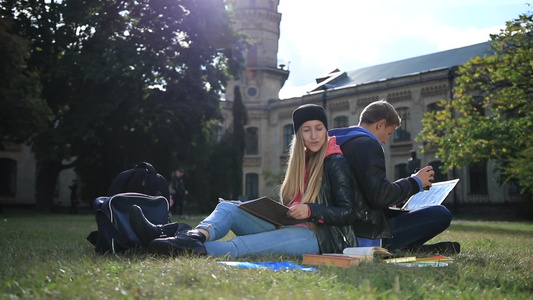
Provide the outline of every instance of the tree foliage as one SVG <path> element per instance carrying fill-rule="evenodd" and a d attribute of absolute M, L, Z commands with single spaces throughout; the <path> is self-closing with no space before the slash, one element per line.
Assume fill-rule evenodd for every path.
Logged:
<path fill-rule="evenodd" d="M 41 88 L 38 75 L 34 72 L 27 70 L 27 60 L 29 53 L 27 45 L 28 41 L 21 37 L 10 33 L 12 26 L 12 21 L 5 19 L 0 19 L 0 57 L 3 57 L 0 61 L 0 137 L 6 140 L 17 142 L 24 142 L 46 129 L 47 125 L 51 117 L 51 112 L 46 103 L 41 97 Z"/>
<path fill-rule="evenodd" d="M 201 154 L 212 138 L 208 125 L 210 120 L 220 118 L 219 95 L 229 74 L 239 69 L 243 58 L 231 56 L 235 37 L 223 2 L 219 0 L 129 0 L 117 1 L 105 0 L 21 1 L 7 0 L 2 3 L 2 17 L 14 21 L 11 33 L 29 41 L 28 70 L 38 74 L 42 90 L 40 95 L 54 115 L 45 130 L 31 140 L 38 163 L 37 190 L 37 203 L 43 210 L 50 206 L 58 172 L 73 166 L 83 178 L 82 194 L 89 200 L 106 192 L 108 184 L 116 174 L 140 161 L 150 161 L 167 179 L 174 168 L 202 165 L 206 158 Z"/>
<path fill-rule="evenodd" d="M 426 142 L 426 146 L 438 148 L 437 156 L 442 160 L 445 171 L 455 166 L 463 167 L 476 162 L 496 161 L 499 181 L 518 183 L 523 192 L 533 192 L 533 121 L 533 21 L 532 13 L 527 13 L 512 21 L 507 22 L 506 27 L 499 34 L 491 35 L 491 48 L 494 54 L 474 58 L 464 65 L 459 67 L 454 98 L 439 102 L 444 110 L 427 113 L 423 120 L 424 128 L 417 140 Z"/>

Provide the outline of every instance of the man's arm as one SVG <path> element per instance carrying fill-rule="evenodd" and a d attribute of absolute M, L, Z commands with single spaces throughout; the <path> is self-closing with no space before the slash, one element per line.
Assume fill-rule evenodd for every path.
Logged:
<path fill-rule="evenodd" d="M 386 176 L 385 158 L 381 145 L 373 138 L 363 136 L 354 138 L 344 143 L 341 147 L 344 154 L 348 160 L 358 183 L 368 204 L 375 209 L 383 209 L 401 202 L 405 200 L 420 190 L 418 183 L 411 177 L 400 179 L 394 182 L 390 182 Z"/>

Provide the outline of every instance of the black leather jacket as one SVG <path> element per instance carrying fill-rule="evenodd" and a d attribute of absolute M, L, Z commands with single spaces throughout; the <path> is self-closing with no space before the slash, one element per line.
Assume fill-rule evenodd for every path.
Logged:
<path fill-rule="evenodd" d="M 391 182 L 386 177 L 386 169 L 384 153 L 381 145 L 376 139 L 366 136 L 358 136 L 348 140 L 341 145 L 342 152 L 348 161 L 354 174 L 356 181 L 356 187 L 362 192 L 364 201 L 357 202 L 357 210 L 355 214 L 357 218 L 355 229 L 357 236 L 374 239 L 381 238 L 392 238 L 392 233 L 385 212 L 391 206 L 403 202 L 420 190 L 420 188 L 416 180 L 410 177 Z"/>
<path fill-rule="evenodd" d="M 344 248 L 357 246 L 357 242 L 353 226 L 355 219 L 354 215 L 355 209 L 355 201 L 361 198 L 361 193 L 354 187 L 354 180 L 349 165 L 344 156 L 337 154 L 333 154 L 326 157 L 324 163 L 324 169 L 319 197 L 317 203 L 308 203 L 311 210 L 311 216 L 309 220 L 317 225 L 317 238 L 321 253 L 341 253 Z"/>

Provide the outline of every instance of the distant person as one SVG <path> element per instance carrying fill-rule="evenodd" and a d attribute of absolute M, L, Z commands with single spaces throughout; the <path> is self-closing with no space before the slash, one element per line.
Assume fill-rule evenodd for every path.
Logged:
<path fill-rule="evenodd" d="M 76 179 L 73 179 L 70 184 L 69 187 L 70 191 L 71 189 L 70 196 L 70 209 L 69 213 L 73 214 L 77 214 L 78 212 L 77 207 L 79 203 L 78 192 L 78 183 Z"/>
<path fill-rule="evenodd" d="M 280 194 L 283 203 L 290 207 L 287 215 L 292 218 L 306 220 L 299 224 L 277 227 L 273 224 L 257 217 L 230 202 L 221 202 L 210 215 L 198 224 L 195 229 L 173 234 L 182 223 L 173 223 L 162 225 L 151 224 L 144 216 L 140 207 L 134 205 L 130 213 L 130 221 L 141 242 L 148 247 L 150 251 L 158 253 L 174 253 L 189 252 L 214 256 L 226 256 L 235 257 L 265 255 L 284 255 L 299 256 L 303 254 L 340 253 L 347 247 L 353 247 L 357 244 L 352 225 L 355 219 L 353 215 L 355 202 L 360 200 L 360 194 L 356 188 L 349 166 L 334 138 L 329 138 L 327 132 L 327 119 L 323 107 L 315 105 L 302 105 L 293 112 L 294 135 L 291 145 L 288 166 Z M 230 230 L 237 236 L 227 241 L 222 241 Z"/>
<path fill-rule="evenodd" d="M 183 181 L 184 169 L 180 169 L 175 170 L 172 180 L 172 187 L 175 193 L 172 196 L 173 202 L 173 206 L 171 207 L 171 211 L 172 215 L 177 215 L 181 218 L 185 217 L 184 213 L 185 197 L 189 193 L 185 188 Z"/>
<path fill-rule="evenodd" d="M 417 153 L 415 150 L 411 150 L 410 152 L 410 156 L 411 156 L 408 160 L 406 166 L 406 171 L 408 175 L 414 174 L 416 172 L 415 171 L 419 170 L 421 166 L 421 162 L 420 159 L 417 158 Z"/>
<path fill-rule="evenodd" d="M 435 173 L 432 166 L 427 166 L 406 178 L 399 179 L 393 182 L 389 181 L 386 176 L 386 168 L 384 152 L 382 145 L 386 144 L 389 138 L 401 124 L 401 119 L 392 105 L 384 100 L 369 103 L 363 110 L 359 119 L 359 125 L 345 128 L 332 129 L 329 134 L 337 136 L 337 141 L 350 164 L 353 173 L 358 184 L 362 191 L 365 205 L 359 215 L 367 215 L 366 220 L 359 221 L 354 227 L 358 236 L 381 242 L 383 246 L 391 250 L 407 250 L 416 252 L 450 254 L 459 253 L 460 245 L 456 242 L 442 242 L 434 244 L 423 244 L 448 228 L 452 220 L 452 216 L 448 209 L 441 205 L 427 207 L 393 216 L 388 215 L 389 207 L 397 205 L 403 202 L 413 195 L 432 185 Z"/>

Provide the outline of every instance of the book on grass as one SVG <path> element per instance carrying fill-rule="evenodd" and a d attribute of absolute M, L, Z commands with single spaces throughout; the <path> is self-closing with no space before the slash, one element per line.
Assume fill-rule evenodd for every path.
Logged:
<path fill-rule="evenodd" d="M 414 257 L 410 260 L 401 260 L 399 261 L 394 259 L 386 259 L 385 262 L 387 263 L 391 263 L 398 266 L 407 267 L 446 267 L 455 260 L 450 257 L 439 255 L 440 256 L 422 257 Z"/>
<path fill-rule="evenodd" d="M 260 198 L 247 201 L 228 201 L 229 202 L 236 203 L 238 207 L 250 213 L 279 227 L 283 225 L 292 225 L 306 222 L 306 220 L 300 219 L 295 219 L 288 216 L 287 214 L 289 207 L 284 205 L 281 203 L 270 198 L 265 196 Z M 219 201 L 227 201 L 222 199 L 219 199 Z"/>
<path fill-rule="evenodd" d="M 374 257 L 390 257 L 392 254 L 384 248 L 380 247 L 350 247 L 344 249 L 342 253 L 307 254 L 303 254 L 303 264 L 314 265 L 326 265 L 342 267 L 358 266 L 363 261 L 373 260 Z"/>
<path fill-rule="evenodd" d="M 353 257 L 358 258 L 362 261 L 367 261 L 372 260 L 376 257 L 384 258 L 393 256 L 387 249 L 380 247 L 349 247 L 344 249 L 342 254 L 325 253 L 328 255 L 331 255 L 347 257 Z"/>
<path fill-rule="evenodd" d="M 440 255 L 437 256 L 423 257 L 414 257 L 416 256 L 409 257 L 404 257 L 392 258 L 384 259 L 385 264 L 386 263 L 392 263 L 396 264 L 401 263 L 428 263 L 447 262 L 451 262 L 455 260 L 453 258 Z"/>
<path fill-rule="evenodd" d="M 320 265 L 341 267 L 345 267 L 345 268 L 359 265 L 361 261 L 361 258 L 357 257 L 348 256 L 340 254 L 303 254 L 303 258 L 302 263 L 304 265 Z"/>
<path fill-rule="evenodd" d="M 400 208 L 394 207 L 389 207 L 389 212 L 393 214 L 398 213 L 408 212 L 417 209 L 430 206 L 439 205 L 443 202 L 456 185 L 460 179 L 455 179 L 446 181 L 433 183 L 429 190 L 425 190 L 417 193 L 408 199 L 406 203 Z"/>
<path fill-rule="evenodd" d="M 345 255 L 359 257 L 364 257 L 362 258 L 368 257 L 372 258 L 377 256 L 386 257 L 392 256 L 392 254 L 386 249 L 382 247 L 348 247 L 343 250 L 343 254 Z"/>

